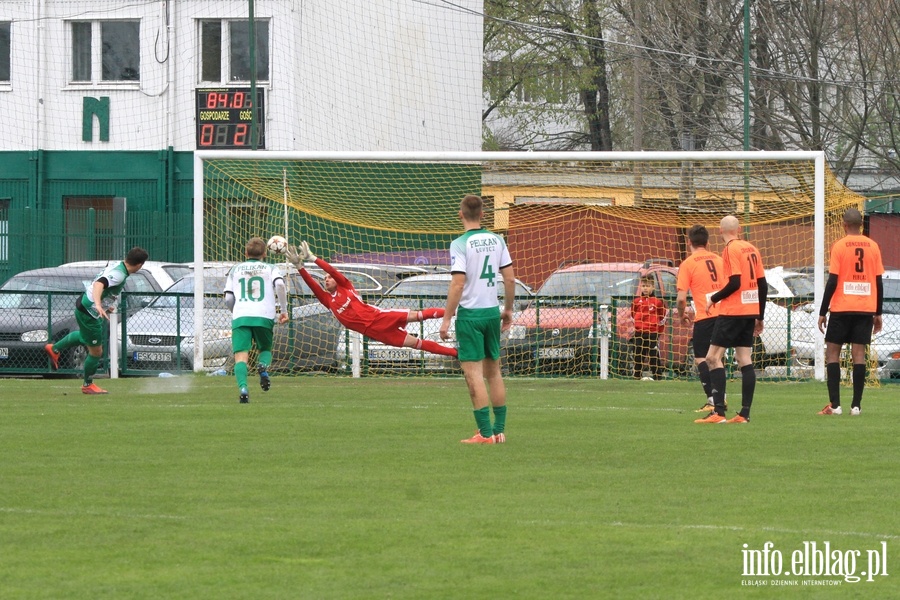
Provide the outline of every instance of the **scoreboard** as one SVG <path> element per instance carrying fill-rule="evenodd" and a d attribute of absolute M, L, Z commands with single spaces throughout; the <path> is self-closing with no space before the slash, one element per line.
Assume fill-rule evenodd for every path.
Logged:
<path fill-rule="evenodd" d="M 251 138 L 251 111 L 253 104 L 250 88 L 208 88 L 196 90 L 196 149 L 252 149 Z M 265 136 L 264 89 L 257 88 L 256 108 L 257 112 L 256 119 L 258 134 L 257 149 L 265 149 Z"/>

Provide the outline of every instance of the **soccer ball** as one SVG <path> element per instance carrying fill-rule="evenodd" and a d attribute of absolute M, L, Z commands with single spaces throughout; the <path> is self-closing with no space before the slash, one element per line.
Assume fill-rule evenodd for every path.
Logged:
<path fill-rule="evenodd" d="M 275 254 L 285 254 L 288 244 L 287 240 L 281 236 L 277 235 L 270 238 L 267 243 L 267 247 L 269 251 Z"/>

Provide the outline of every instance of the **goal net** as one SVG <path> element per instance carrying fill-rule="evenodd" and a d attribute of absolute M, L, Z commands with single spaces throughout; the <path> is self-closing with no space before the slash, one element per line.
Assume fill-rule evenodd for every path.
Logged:
<path fill-rule="evenodd" d="M 631 305 L 641 275 L 653 275 L 657 291 L 671 312 L 659 341 L 659 364 L 650 375 L 674 378 L 695 376 L 689 326 L 674 318 L 676 269 L 687 255 L 686 230 L 697 223 L 710 229 L 710 250 L 719 254 L 724 246 L 717 229 L 721 218 L 732 213 L 741 221 L 745 237 L 760 249 L 770 287 L 765 329 L 754 350 L 759 375 L 773 379 L 823 377 L 822 342 L 815 329 L 816 310 L 824 287 L 827 249 L 841 234 L 841 215 L 848 206 L 862 206 L 863 198 L 842 186 L 827 168 L 821 152 L 671 153 L 352 153 L 198 152 L 195 156 L 195 259 L 204 263 L 240 261 L 247 239 L 282 234 L 294 245 L 306 239 L 316 255 L 339 266 L 368 301 L 390 309 L 443 307 L 449 282 L 449 243 L 462 232 L 458 212 L 460 198 L 472 192 L 485 198 L 485 226 L 506 237 L 518 281 L 515 321 L 502 343 L 504 370 L 513 376 L 633 377 L 635 373 Z M 458 374 L 457 361 L 411 349 L 391 348 L 343 330 L 287 264 L 290 322 L 276 327 L 273 370 L 290 374 L 324 370 L 359 375 Z M 207 278 L 196 286 L 196 339 L 224 325 L 209 323 L 210 312 L 203 309 L 204 286 L 216 285 Z M 408 332 L 438 342 L 439 320 L 411 323 Z M 196 343 L 194 365 L 199 370 L 213 349 L 210 343 Z M 322 278 L 321 269 L 309 264 L 312 275 Z"/>

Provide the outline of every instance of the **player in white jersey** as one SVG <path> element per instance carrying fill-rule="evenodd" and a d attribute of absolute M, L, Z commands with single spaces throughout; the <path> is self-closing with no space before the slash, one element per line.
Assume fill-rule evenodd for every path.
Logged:
<path fill-rule="evenodd" d="M 286 288 L 283 276 L 276 266 L 262 262 L 266 255 L 266 242 L 258 236 L 247 241 L 245 250 L 246 260 L 232 267 L 226 278 L 224 293 L 227 306 L 232 310 L 232 343 L 235 361 L 235 375 L 240 392 L 240 403 L 249 403 L 249 394 L 247 381 L 249 353 L 255 340 L 259 352 L 258 369 L 261 389 L 267 392 L 270 388 L 270 380 L 267 370 L 271 363 L 275 320 L 282 324 L 289 320 Z M 281 312 L 276 315 L 276 301 L 281 307 Z"/>
<path fill-rule="evenodd" d="M 506 392 L 500 369 L 500 333 L 512 325 L 512 311 L 515 295 L 515 279 L 511 258 L 504 239 L 482 227 L 483 201 L 479 196 L 468 195 L 461 202 L 459 215 L 466 232 L 450 244 L 452 278 L 440 334 L 443 340 L 449 339 L 450 320 L 455 314 L 458 355 L 466 380 L 478 429 L 473 437 L 462 440 L 463 443 L 490 444 L 505 442 Z M 499 306 L 497 285 L 502 283 L 504 290 L 504 305 L 502 313 Z M 494 422 L 492 426 L 489 405 L 493 408 Z"/>

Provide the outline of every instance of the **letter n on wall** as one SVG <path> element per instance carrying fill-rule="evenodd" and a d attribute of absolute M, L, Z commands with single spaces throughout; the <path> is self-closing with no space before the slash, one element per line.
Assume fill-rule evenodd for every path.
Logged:
<path fill-rule="evenodd" d="M 99 125 L 99 141 L 109 142 L 109 120 L 110 106 L 109 97 L 91 98 L 93 97 L 83 97 L 83 104 L 82 140 L 86 142 L 93 141 L 92 137 L 93 129 L 93 118 L 96 117 Z"/>

